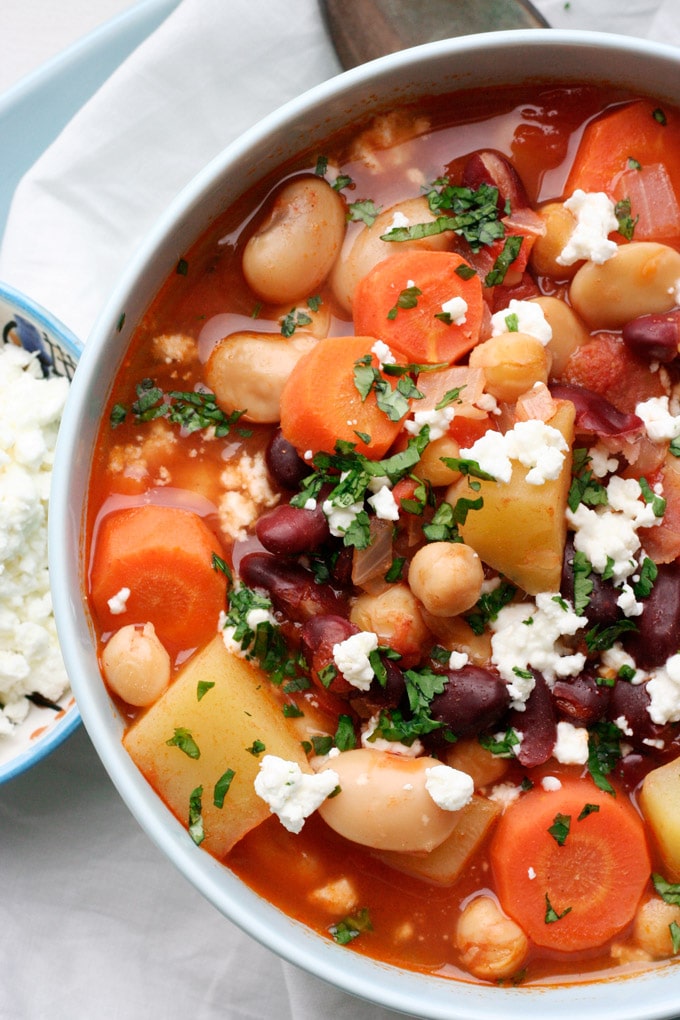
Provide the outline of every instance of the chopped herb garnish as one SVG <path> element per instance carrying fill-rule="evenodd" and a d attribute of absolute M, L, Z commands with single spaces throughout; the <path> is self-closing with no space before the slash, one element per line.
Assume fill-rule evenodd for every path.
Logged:
<path fill-rule="evenodd" d="M 632 682 L 636 675 L 636 669 L 628 665 L 624 664 L 619 669 L 617 675 L 618 678 L 625 682 Z"/>
<path fill-rule="evenodd" d="M 323 303 L 322 298 L 318 295 L 312 295 L 307 300 L 307 306 L 310 310 L 314 312 L 318 312 Z"/>
<path fill-rule="evenodd" d="M 482 594 L 476 605 L 475 610 L 465 617 L 469 625 L 475 634 L 482 635 L 488 624 L 496 619 L 501 609 L 512 601 L 517 591 L 516 587 L 507 581 L 503 581 L 491 591 Z"/>
<path fill-rule="evenodd" d="M 215 682 L 209 681 L 199 681 L 197 684 L 197 700 L 201 701 L 205 694 L 215 686 Z"/>
<path fill-rule="evenodd" d="M 338 175 L 331 185 L 334 191 L 339 191 L 347 188 L 351 188 L 355 185 L 353 180 L 348 174 L 338 174 Z"/>
<path fill-rule="evenodd" d="M 505 240 L 502 250 L 496 258 L 492 269 L 485 278 L 484 285 L 487 287 L 497 286 L 503 284 L 506 274 L 512 263 L 516 260 L 519 255 L 523 239 L 522 235 L 509 235 Z"/>
<path fill-rule="evenodd" d="M 194 843 L 198 846 L 202 843 L 205 837 L 202 814 L 202 803 L 203 787 L 199 786 L 190 793 L 189 806 L 188 831 Z"/>
<path fill-rule="evenodd" d="M 422 295 L 422 291 L 414 284 L 403 289 L 400 293 L 394 306 L 388 312 L 386 317 L 390 320 L 394 320 L 397 316 L 399 309 L 407 310 L 416 307 L 418 303 L 418 297 Z"/>
<path fill-rule="evenodd" d="M 466 263 L 463 263 L 457 267 L 454 271 L 461 279 L 466 280 L 470 279 L 477 274 L 475 269 L 471 266 Z"/>
<path fill-rule="evenodd" d="M 586 803 L 577 818 L 577 821 L 582 821 L 591 814 L 599 812 L 600 808 L 599 804 Z"/>
<path fill-rule="evenodd" d="M 517 313 L 509 313 L 505 318 L 505 322 L 506 328 L 508 332 L 519 332 L 519 319 Z"/>
<path fill-rule="evenodd" d="M 356 748 L 356 736 L 353 722 L 351 717 L 345 714 L 340 714 L 338 718 L 338 724 L 335 736 L 335 746 L 341 751 L 350 750 Z"/>
<path fill-rule="evenodd" d="M 337 924 L 330 926 L 329 931 L 335 942 L 341 945 L 347 945 L 363 933 L 372 930 L 372 925 L 368 909 L 363 907 L 362 909 L 344 919 Z"/>
<path fill-rule="evenodd" d="M 554 923 L 565 917 L 572 909 L 572 907 L 567 907 L 560 913 L 556 912 L 550 902 L 548 894 L 546 892 L 545 897 L 546 906 L 545 919 L 546 924 Z"/>
<path fill-rule="evenodd" d="M 176 272 L 178 275 L 187 276 L 188 274 L 188 261 L 184 258 L 180 258 L 176 266 Z"/>
<path fill-rule="evenodd" d="M 639 219 L 639 215 L 633 218 L 631 214 L 631 203 L 629 198 L 625 198 L 616 203 L 615 208 L 615 215 L 618 221 L 618 231 L 622 236 L 628 240 L 632 240 L 635 228 Z"/>
<path fill-rule="evenodd" d="M 304 716 L 304 712 L 293 702 L 288 702 L 284 704 L 282 709 L 284 717 L 289 718 L 298 718 Z"/>
<path fill-rule="evenodd" d="M 311 740 L 313 753 L 318 756 L 323 756 L 327 755 L 334 745 L 333 737 L 328 735 L 312 735 Z"/>
<path fill-rule="evenodd" d="M 376 206 L 374 202 L 370 200 L 360 200 L 348 205 L 348 218 L 352 221 L 360 221 L 365 223 L 369 228 L 373 224 L 380 212 L 380 208 Z"/>
<path fill-rule="evenodd" d="M 669 923 L 669 930 L 671 938 L 673 954 L 676 955 L 680 952 L 680 926 L 677 921 L 674 920 Z"/>
<path fill-rule="evenodd" d="M 627 165 L 629 169 L 640 170 L 642 169 L 642 164 L 638 160 L 631 156 L 629 156 L 627 160 Z"/>
<path fill-rule="evenodd" d="M 606 777 L 615 769 L 621 757 L 621 751 L 620 742 L 622 733 L 614 723 L 604 721 L 596 724 L 590 729 L 588 748 L 588 769 L 597 787 L 605 792 L 614 795 L 616 791 Z"/>
<path fill-rule="evenodd" d="M 563 846 L 569 834 L 571 821 L 571 816 L 559 813 L 555 817 L 552 824 L 547 831 L 560 846 Z"/>
<path fill-rule="evenodd" d="M 479 744 L 486 750 L 498 757 L 509 758 L 515 757 L 515 749 L 519 747 L 520 743 L 520 739 L 514 729 L 510 728 L 504 734 L 497 734 L 493 736 L 483 735 L 479 736 Z"/>
<path fill-rule="evenodd" d="M 114 428 L 121 424 L 125 421 L 127 414 L 124 404 L 116 403 L 113 407 L 111 411 L 109 420 L 112 427 Z"/>
<path fill-rule="evenodd" d="M 213 802 L 214 806 L 220 809 L 223 807 L 225 798 L 229 790 L 235 775 L 235 771 L 230 768 L 224 772 L 215 785 L 213 795 Z"/>
<path fill-rule="evenodd" d="M 129 408 L 137 423 L 145 423 L 162 418 L 181 427 L 188 433 L 209 428 L 213 429 L 216 437 L 226 436 L 242 417 L 245 411 L 235 411 L 227 414 L 218 407 L 214 394 L 206 391 L 164 391 L 155 385 L 153 380 L 147 378 L 142 380 L 136 387 L 137 398 Z M 121 404 L 116 406 L 118 418 L 127 409 Z M 238 429 L 239 434 L 245 437 L 252 434 L 252 430 Z"/>
<path fill-rule="evenodd" d="M 669 448 L 669 452 L 675 457 L 680 457 L 680 437 L 676 437 L 676 438 L 670 441 Z"/>
<path fill-rule="evenodd" d="M 180 727 L 175 729 L 173 737 L 166 741 L 166 746 L 176 746 L 189 757 L 195 760 L 200 759 L 200 750 L 189 730 L 185 728 Z"/>
<path fill-rule="evenodd" d="M 651 593 L 655 581 L 658 575 L 658 567 L 651 558 L 645 557 L 640 567 L 638 574 L 638 579 L 633 581 L 632 586 L 636 599 L 640 599 L 647 598 Z"/>
<path fill-rule="evenodd" d="M 653 117 L 660 125 L 665 126 L 667 125 L 667 118 L 665 112 L 660 108 L 656 108 L 652 114 Z"/>
<path fill-rule="evenodd" d="M 601 628 L 598 624 L 586 633 L 585 640 L 586 646 L 590 654 L 605 651 L 611 648 L 623 633 L 638 630 L 636 625 L 631 619 L 624 619 L 616 622 L 608 627 Z"/>
<path fill-rule="evenodd" d="M 384 577 L 385 581 L 389 583 L 398 583 L 402 578 L 403 569 L 406 562 L 405 557 L 395 557 L 393 560 L 391 565 Z"/>
<path fill-rule="evenodd" d="M 281 333 L 285 338 L 290 338 L 298 327 L 304 326 L 312 323 L 312 318 L 304 312 L 293 308 L 281 321 Z"/>
<path fill-rule="evenodd" d="M 642 496 L 645 503 L 652 506 L 654 516 L 659 518 L 663 516 L 666 508 L 666 500 L 654 492 L 645 478 L 641 477 L 639 481 Z"/>
<path fill-rule="evenodd" d="M 656 893 L 668 904 L 680 906 L 680 883 L 671 883 L 666 880 L 658 873 L 652 873 L 652 880 Z"/>
<path fill-rule="evenodd" d="M 327 156 L 323 155 L 319 155 L 317 159 L 314 173 L 318 176 L 322 177 L 326 174 L 328 167 L 328 160 Z"/>
<path fill-rule="evenodd" d="M 576 511 L 580 503 L 590 507 L 601 505 L 607 505 L 607 492 L 605 487 L 598 481 L 594 479 L 592 470 L 589 469 L 590 459 L 587 450 L 578 447 L 574 452 L 573 469 L 573 476 L 568 496 L 568 505 L 572 513 Z"/>
<path fill-rule="evenodd" d="M 573 557 L 572 564 L 574 592 L 574 609 L 577 615 L 582 615 L 589 604 L 593 589 L 594 583 L 590 578 L 592 571 L 592 565 L 583 552 L 577 550 Z"/>
<path fill-rule="evenodd" d="M 250 747 L 245 748 L 246 751 L 255 757 L 257 757 L 265 751 L 266 747 L 264 743 L 259 739 L 255 739 Z"/>

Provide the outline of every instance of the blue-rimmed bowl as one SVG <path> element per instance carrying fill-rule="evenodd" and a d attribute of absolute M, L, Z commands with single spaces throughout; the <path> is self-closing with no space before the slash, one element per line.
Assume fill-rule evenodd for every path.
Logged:
<path fill-rule="evenodd" d="M 52 509 L 50 563 L 58 629 L 67 666 L 88 733 L 109 774 L 138 822 L 190 882 L 224 915 L 278 955 L 335 986 L 377 1004 L 428 1020 L 551 1020 L 668 1020 L 680 1017 L 680 960 L 653 969 L 602 981 L 575 980 L 570 984 L 523 987 L 483 985 L 410 971 L 365 957 L 318 935 L 270 904 L 194 843 L 134 765 L 121 743 L 125 724 L 100 677 L 92 629 L 85 604 L 86 563 L 83 539 L 91 461 L 102 412 L 133 332 L 162 283 L 175 269 L 179 258 L 223 209 L 298 152 L 319 144 L 369 111 L 433 94 L 530 82 L 604 83 L 655 96 L 659 102 L 680 106 L 680 49 L 609 34 L 536 29 L 461 37 L 402 51 L 350 71 L 316 87 L 263 120 L 209 164 L 177 198 L 146 239 L 109 300 L 87 342 L 65 413 L 57 449 Z"/>
<path fill-rule="evenodd" d="M 0 283 L 0 335 L 3 343 L 14 343 L 36 353 L 46 373 L 72 379 L 82 346 L 71 331 L 28 297 L 5 284 Z M 80 714 L 70 688 L 54 706 L 31 703 L 27 717 L 11 735 L 0 736 L 0 785 L 25 771 L 42 760 L 71 734 L 80 722 Z"/>

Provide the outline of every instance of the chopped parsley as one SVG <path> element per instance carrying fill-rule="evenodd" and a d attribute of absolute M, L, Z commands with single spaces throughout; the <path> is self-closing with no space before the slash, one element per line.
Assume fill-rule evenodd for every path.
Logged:
<path fill-rule="evenodd" d="M 215 686 L 215 681 L 199 681 L 197 684 L 197 701 L 201 701 L 205 694 Z"/>
<path fill-rule="evenodd" d="M 589 654 L 606 651 L 611 648 L 623 633 L 637 630 L 637 626 L 631 619 L 622 619 L 607 627 L 601 628 L 598 624 L 588 631 L 585 636 L 585 642 Z"/>
<path fill-rule="evenodd" d="M 166 745 L 178 747 L 182 752 L 192 759 L 197 760 L 200 758 L 200 750 L 191 733 L 188 729 L 181 727 L 175 728 L 174 735 L 166 741 Z"/>
<path fill-rule="evenodd" d="M 304 712 L 300 709 L 296 703 L 292 702 L 286 702 L 283 706 L 282 711 L 285 718 L 298 718 L 304 716 Z"/>
<path fill-rule="evenodd" d="M 657 108 L 653 111 L 652 115 L 656 122 L 663 126 L 667 126 L 667 118 L 665 113 L 661 108 Z"/>
<path fill-rule="evenodd" d="M 645 478 L 641 476 L 639 483 L 643 499 L 646 504 L 651 505 L 655 517 L 659 518 L 664 515 L 666 507 L 666 501 L 663 497 L 659 496 L 654 492 Z"/>
<path fill-rule="evenodd" d="M 656 893 L 667 903 L 673 905 L 680 906 L 680 883 L 671 883 L 666 880 L 658 873 L 652 873 L 652 880 Z"/>
<path fill-rule="evenodd" d="M 464 617 L 475 634 L 482 635 L 488 623 L 495 621 L 501 609 L 512 601 L 517 591 L 516 587 L 508 581 L 502 580 L 498 586 L 491 591 L 482 594 L 476 605 L 475 610 Z"/>
<path fill-rule="evenodd" d="M 414 284 L 403 289 L 400 293 L 394 306 L 388 312 L 386 317 L 390 320 L 394 320 L 397 316 L 399 309 L 403 309 L 407 310 L 416 307 L 418 303 L 418 297 L 422 295 L 422 291 Z"/>
<path fill-rule="evenodd" d="M 658 575 L 658 568 L 652 559 L 646 556 L 641 563 L 638 573 L 638 579 L 633 581 L 632 586 L 636 599 L 640 599 L 647 598 L 651 593 L 655 581 Z"/>
<path fill-rule="evenodd" d="M 205 837 L 202 814 L 202 803 L 203 787 L 199 786 L 190 793 L 189 806 L 188 831 L 193 841 L 198 846 L 202 843 Z"/>
<path fill-rule="evenodd" d="M 573 475 L 568 497 L 568 505 L 571 511 L 575 512 L 581 503 L 589 507 L 601 505 L 606 506 L 608 501 L 606 488 L 593 477 L 593 471 L 589 468 L 590 458 L 587 450 L 582 448 L 574 449 L 572 471 Z"/>
<path fill-rule="evenodd" d="M 571 821 L 571 816 L 559 813 L 555 817 L 552 824 L 547 830 L 559 846 L 563 846 L 569 834 Z"/>
<path fill-rule="evenodd" d="M 225 799 L 235 775 L 235 771 L 229 767 L 218 780 L 214 787 L 213 798 L 213 802 L 214 806 L 220 809 L 223 807 Z"/>
<path fill-rule="evenodd" d="M 485 245 L 489 245 L 505 237 L 505 228 L 498 215 L 498 189 L 484 183 L 477 189 L 450 185 L 446 177 L 434 182 L 426 197 L 431 211 L 435 216 L 434 221 L 393 228 L 380 238 L 389 242 L 400 242 L 420 239 L 451 231 L 464 238 L 473 252 L 477 252 Z"/>
<path fill-rule="evenodd" d="M 599 804 L 586 803 L 577 818 L 577 821 L 582 821 L 591 814 L 599 812 L 600 808 Z"/>
<path fill-rule="evenodd" d="M 517 733 L 513 728 L 509 728 L 504 734 L 498 734 L 491 736 L 482 734 L 479 738 L 480 745 L 486 750 L 498 757 L 509 758 L 515 757 L 515 753 L 520 744 L 520 739 Z"/>
<path fill-rule="evenodd" d="M 290 338 L 295 332 L 297 328 L 311 324 L 313 320 L 306 312 L 293 308 L 290 312 L 285 315 L 281 321 L 281 334 L 286 338 Z"/>
<path fill-rule="evenodd" d="M 423 395 L 417 388 L 413 380 L 409 374 L 405 373 L 400 374 L 395 387 L 391 387 L 390 383 L 373 363 L 371 354 L 368 354 L 355 363 L 353 372 L 354 384 L 364 402 L 372 391 L 375 396 L 378 407 L 383 411 L 390 421 L 397 422 L 406 416 L 411 410 L 409 400 L 414 399 L 422 399 Z"/>
<path fill-rule="evenodd" d="M 176 268 L 176 274 L 183 276 L 187 276 L 189 266 L 188 261 L 184 258 L 180 258 L 177 263 Z"/>
<path fill-rule="evenodd" d="M 268 674 L 274 684 L 279 685 L 285 680 L 289 681 L 297 677 L 303 663 L 302 657 L 292 655 L 280 630 L 271 616 L 272 604 L 268 597 L 244 585 L 233 585 L 228 592 L 228 608 L 224 618 L 224 629 L 228 630 L 232 641 L 239 645 L 244 657 L 250 661 L 256 661 Z M 253 628 L 254 612 L 260 617 L 264 610 L 270 615 L 267 619 L 260 618 Z M 305 677 L 305 688 L 309 686 Z"/>
<path fill-rule="evenodd" d="M 631 214 L 631 202 L 629 198 L 624 198 L 616 203 L 614 212 L 618 222 L 618 231 L 622 236 L 628 240 L 632 240 L 635 228 L 639 219 L 639 215 L 633 218 Z"/>
<path fill-rule="evenodd" d="M 372 226 L 380 212 L 380 208 L 376 206 L 374 202 L 370 200 L 360 200 L 348 205 L 348 218 L 352 221 L 361 221 L 368 227 Z"/>
<path fill-rule="evenodd" d="M 356 736 L 353 721 L 351 717 L 345 714 L 340 714 L 338 720 L 338 724 L 335 736 L 335 745 L 340 751 L 353 750 L 356 746 Z"/>
<path fill-rule="evenodd" d="M 245 748 L 246 751 L 255 757 L 257 757 L 265 751 L 266 747 L 264 743 L 259 739 L 255 739 L 250 747 Z"/>
<path fill-rule="evenodd" d="M 371 931 L 373 927 L 371 921 L 369 912 L 367 908 L 363 908 L 354 913 L 328 929 L 335 942 L 341 945 L 346 945 L 365 932 Z"/>
<path fill-rule="evenodd" d="M 572 911 L 572 907 L 567 907 L 559 914 L 553 907 L 550 902 L 548 894 L 546 892 L 545 897 L 546 908 L 545 917 L 545 924 L 555 923 L 563 918 Z"/>
<path fill-rule="evenodd" d="M 522 235 L 509 235 L 505 240 L 502 250 L 496 258 L 492 270 L 485 276 L 484 285 L 487 287 L 497 286 L 503 284 L 507 272 L 511 265 L 518 258 L 523 241 Z"/>
<path fill-rule="evenodd" d="M 141 424 L 163 418 L 173 424 L 177 424 L 189 434 L 204 429 L 213 429 L 216 437 L 227 436 L 245 412 L 237 410 L 227 414 L 218 407 L 214 393 L 203 391 L 164 391 L 154 383 L 153 379 L 146 378 L 136 385 L 137 398 L 130 406 L 129 410 L 135 422 Z M 113 407 L 110 417 L 110 424 L 114 428 L 126 420 L 128 412 L 126 405 L 118 403 Z M 237 429 L 238 434 L 244 437 L 252 435 L 252 429 Z"/>
<path fill-rule="evenodd" d="M 627 168 L 635 170 L 642 170 L 642 165 L 635 157 L 629 156 L 627 160 Z"/>
<path fill-rule="evenodd" d="M 588 755 L 588 770 L 597 787 L 607 793 L 614 795 L 615 791 L 607 777 L 616 767 L 621 757 L 621 732 L 615 724 L 606 721 L 602 721 L 594 725 L 589 732 Z"/>

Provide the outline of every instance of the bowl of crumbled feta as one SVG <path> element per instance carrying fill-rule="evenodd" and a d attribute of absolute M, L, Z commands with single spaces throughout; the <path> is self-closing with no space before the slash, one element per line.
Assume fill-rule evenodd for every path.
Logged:
<path fill-rule="evenodd" d="M 79 354 L 79 343 L 69 330 L 24 295 L 0 283 L 0 326 L 3 334 L 0 349 L 0 783 L 11 779 L 42 759 L 72 733 L 80 719 L 62 659 L 52 611 L 47 554 L 48 506 L 54 453 L 60 421 Z"/>

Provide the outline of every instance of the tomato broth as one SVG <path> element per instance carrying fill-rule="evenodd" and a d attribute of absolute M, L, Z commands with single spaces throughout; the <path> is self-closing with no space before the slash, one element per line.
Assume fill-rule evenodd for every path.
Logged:
<path fill-rule="evenodd" d="M 680 112 L 609 88 L 558 84 L 460 93 L 379 114 L 290 163 L 235 204 L 185 253 L 140 322 L 112 387 L 93 458 L 87 519 L 88 595 L 104 680 L 127 722 L 125 748 L 191 838 L 281 910 L 346 948 L 401 967 L 464 980 L 513 984 L 588 980 L 671 961 L 680 948 L 680 567 Z"/>

